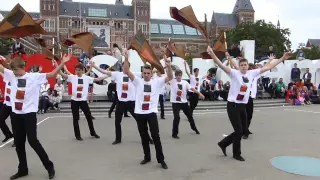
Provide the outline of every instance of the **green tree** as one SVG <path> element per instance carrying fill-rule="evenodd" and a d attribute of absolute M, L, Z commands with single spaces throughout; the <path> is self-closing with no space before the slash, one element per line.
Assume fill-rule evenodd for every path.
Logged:
<path fill-rule="evenodd" d="M 4 55 L 2 56 L 8 55 L 11 50 L 11 47 L 13 43 L 12 39 L 8 38 L 0 38 L 0 55 Z"/>
<path fill-rule="evenodd" d="M 264 57 L 269 50 L 269 46 L 273 46 L 273 50 L 275 53 L 276 57 L 281 57 L 284 51 L 289 51 L 291 47 L 291 41 L 288 39 L 291 33 L 289 29 L 286 28 L 282 29 L 275 28 L 277 27 L 271 23 L 267 23 L 263 20 L 259 20 L 254 23 L 244 23 L 237 25 L 237 27 L 226 32 L 227 40 L 229 45 L 233 43 L 238 43 L 243 40 L 255 40 L 255 58 L 259 59 L 262 57 Z"/>
<path fill-rule="evenodd" d="M 304 48 L 300 49 L 304 52 L 305 58 L 306 59 L 315 60 L 320 59 L 320 47 L 318 46 L 313 46 L 310 48 Z M 291 57 L 290 60 L 296 60 L 297 58 L 297 54 L 299 50 L 297 51 L 295 51 Z"/>

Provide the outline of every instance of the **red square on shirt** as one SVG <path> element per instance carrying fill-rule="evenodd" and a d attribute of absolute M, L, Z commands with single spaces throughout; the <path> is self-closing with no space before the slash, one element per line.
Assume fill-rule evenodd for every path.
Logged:
<path fill-rule="evenodd" d="M 151 96 L 149 95 L 144 95 L 144 100 L 145 102 L 149 102 L 151 98 Z"/>
<path fill-rule="evenodd" d="M 177 91 L 177 96 L 181 96 L 182 95 L 182 91 L 180 90 Z"/>
<path fill-rule="evenodd" d="M 26 91 L 17 90 L 16 95 L 16 99 L 20 100 L 24 100 L 25 92 Z"/>
<path fill-rule="evenodd" d="M 122 93 L 121 96 L 121 98 L 127 98 L 127 93 Z"/>
<path fill-rule="evenodd" d="M 199 82 L 198 83 L 197 81 L 196 86 L 199 86 Z"/>
<path fill-rule="evenodd" d="M 238 94 L 236 100 L 241 101 L 244 99 L 244 95 Z"/>
<path fill-rule="evenodd" d="M 82 86 L 78 86 L 77 89 L 77 91 L 82 91 L 83 89 L 83 87 Z"/>
<path fill-rule="evenodd" d="M 82 98 L 82 93 L 77 93 L 77 98 Z"/>
<path fill-rule="evenodd" d="M 15 108 L 16 110 L 20 110 L 21 111 L 23 107 L 23 103 L 19 102 L 15 102 Z"/>
<path fill-rule="evenodd" d="M 11 89 L 9 88 L 6 89 L 7 94 L 11 94 Z"/>
<path fill-rule="evenodd" d="M 142 110 L 149 110 L 149 104 L 142 104 Z"/>
<path fill-rule="evenodd" d="M 10 101 L 10 96 L 6 96 L 5 100 L 8 101 Z"/>
<path fill-rule="evenodd" d="M 122 84 L 122 90 L 124 91 L 128 91 L 128 84 L 126 83 L 124 84 Z"/>
<path fill-rule="evenodd" d="M 181 101 L 181 97 L 176 97 L 176 101 Z"/>

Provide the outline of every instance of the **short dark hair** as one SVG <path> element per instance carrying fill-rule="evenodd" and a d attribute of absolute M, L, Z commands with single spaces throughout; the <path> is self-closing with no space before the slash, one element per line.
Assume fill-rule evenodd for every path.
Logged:
<path fill-rule="evenodd" d="M 249 63 L 248 62 L 248 60 L 244 58 L 239 60 L 239 64 L 243 62 Z"/>
<path fill-rule="evenodd" d="M 79 69 L 83 70 L 84 69 L 84 65 L 80 63 L 76 65 L 75 68 L 75 69 Z"/>
<path fill-rule="evenodd" d="M 194 68 L 193 71 L 195 73 L 199 71 L 199 68 Z"/>
<path fill-rule="evenodd" d="M 10 68 L 12 69 L 17 68 L 24 69 L 26 65 L 25 61 L 20 57 L 17 57 L 13 59 L 10 63 Z"/>
<path fill-rule="evenodd" d="M 151 66 L 147 64 L 146 63 L 143 67 L 143 69 L 147 69 L 152 70 Z"/>
<path fill-rule="evenodd" d="M 115 42 L 113 45 L 113 48 L 119 48 L 117 44 Z"/>
<path fill-rule="evenodd" d="M 180 73 L 182 76 L 182 71 L 179 69 L 175 71 L 175 76 L 179 75 Z"/>

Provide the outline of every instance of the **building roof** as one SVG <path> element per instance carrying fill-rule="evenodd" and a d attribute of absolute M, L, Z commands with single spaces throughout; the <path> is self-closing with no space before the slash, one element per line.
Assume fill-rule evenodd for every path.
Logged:
<path fill-rule="evenodd" d="M 320 39 L 308 39 L 307 46 L 307 47 L 316 46 L 320 46 Z"/>
<path fill-rule="evenodd" d="M 36 12 L 28 12 L 31 16 L 33 19 L 39 19 L 40 15 L 40 13 Z M 10 11 L 0 11 L 0 13 L 3 17 L 4 18 L 7 16 Z"/>
<path fill-rule="evenodd" d="M 218 26 L 228 27 L 232 27 L 232 28 L 236 27 L 238 23 L 237 18 L 235 14 L 218 13 L 213 13 L 213 18 L 214 18 L 217 25 Z"/>
<path fill-rule="evenodd" d="M 252 5 L 250 0 L 237 0 L 233 10 L 233 13 L 237 13 L 239 11 L 254 11 L 254 9 Z"/>
<path fill-rule="evenodd" d="M 123 5 L 119 4 L 105 4 L 93 3 L 81 2 L 81 7 L 82 13 L 81 15 L 85 17 L 96 17 L 109 18 L 130 19 L 134 19 L 132 6 Z M 79 2 L 78 2 L 59 1 L 60 5 L 59 9 L 60 9 L 59 15 L 78 16 L 79 12 L 80 6 Z"/>
<path fill-rule="evenodd" d="M 173 38 L 179 39 L 201 39 L 203 38 L 199 31 L 193 28 L 186 26 L 179 22 L 175 20 L 161 19 L 152 19 L 150 20 L 151 24 L 151 28 L 150 31 L 151 37 Z M 208 30 L 209 28 L 211 23 L 208 23 Z"/>

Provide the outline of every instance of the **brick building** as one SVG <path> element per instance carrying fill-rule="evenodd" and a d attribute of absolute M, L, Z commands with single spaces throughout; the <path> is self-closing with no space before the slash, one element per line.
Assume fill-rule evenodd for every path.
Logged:
<path fill-rule="evenodd" d="M 126 48 L 136 32 L 140 29 L 150 41 L 157 55 L 161 55 L 160 46 L 167 44 L 169 38 L 173 38 L 177 45 L 187 46 L 187 51 L 193 53 L 196 57 L 201 52 L 206 50 L 206 44 L 199 32 L 192 28 L 183 25 L 175 20 L 163 19 L 151 19 L 150 16 L 150 0 L 132 0 L 131 5 L 124 5 L 122 0 L 116 0 L 114 4 L 105 4 L 78 2 L 74 2 L 71 0 L 40 0 L 40 13 L 30 13 L 35 19 L 42 18 L 47 19 L 42 25 L 49 34 L 41 37 L 47 40 L 48 44 L 51 44 L 53 37 L 58 42 L 74 34 L 96 28 L 102 28 L 106 27 L 110 33 L 106 34 L 108 41 L 108 45 L 116 43 L 122 47 Z M 255 12 L 250 0 L 236 0 L 232 14 L 219 13 L 213 12 L 211 20 L 208 24 L 210 36 L 213 39 L 219 36 L 220 31 L 233 28 L 238 24 L 244 22 L 253 22 Z M 80 54 L 82 51 L 76 48 L 72 50 L 74 54 Z M 0 11 L 0 12 L 5 17 L 8 11 Z M 106 51 L 108 47 L 98 48 L 101 51 Z"/>

